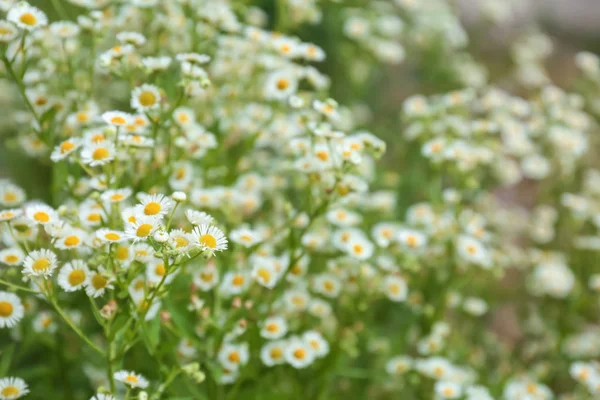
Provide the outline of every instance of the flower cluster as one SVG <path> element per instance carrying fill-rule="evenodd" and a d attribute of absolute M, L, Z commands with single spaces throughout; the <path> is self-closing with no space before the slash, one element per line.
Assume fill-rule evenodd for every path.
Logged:
<path fill-rule="evenodd" d="M 0 376 L 0 400 L 23 397 L 115 399 L 350 397 L 363 392 L 370 398 L 509 400 L 582 399 L 600 394 L 598 314 L 600 230 L 600 172 L 595 164 L 600 62 L 593 54 L 581 53 L 576 58 L 584 88 L 564 89 L 552 84 L 542 65 L 553 46 L 543 34 L 524 36 L 512 46 L 520 95 L 490 84 L 487 68 L 467 52 L 468 36 L 453 5 L 443 0 L 376 2 L 356 6 L 337 2 L 280 0 L 273 11 L 248 1 L 178 0 L 86 0 L 54 1 L 43 10 L 25 1 L 0 1 L 0 50 L 2 61 L 3 106 L 12 112 L 3 119 L 0 155 L 19 161 L 6 164 L 11 177 L 0 180 Z M 394 106 L 393 137 L 370 118 L 374 112 L 359 94 L 378 64 L 410 62 L 440 86 L 435 95 L 414 94 Z M 353 59 L 349 94 L 344 95 L 336 73 L 326 75 L 328 57 Z M 510 10 L 482 0 L 480 5 L 486 17 L 500 24 Z M 336 43 L 302 32 L 305 24 L 330 32 Z M 54 389 L 55 377 L 64 381 L 64 388 Z"/>

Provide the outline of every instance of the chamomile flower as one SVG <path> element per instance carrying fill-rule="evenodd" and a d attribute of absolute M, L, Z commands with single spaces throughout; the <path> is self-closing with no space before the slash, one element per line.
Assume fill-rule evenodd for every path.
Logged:
<path fill-rule="evenodd" d="M 345 247 L 346 252 L 351 256 L 359 260 L 365 260 L 371 257 L 374 251 L 374 245 L 370 241 L 363 237 L 352 237 L 348 242 Z"/>
<path fill-rule="evenodd" d="M 73 228 L 68 228 L 61 231 L 58 238 L 56 239 L 55 246 L 59 249 L 66 250 L 78 248 L 86 242 L 87 238 L 87 233 L 83 229 Z"/>
<path fill-rule="evenodd" d="M 84 288 L 87 284 L 91 274 L 87 267 L 86 263 L 82 260 L 74 260 L 63 265 L 58 275 L 58 283 L 64 291 L 71 292 Z"/>
<path fill-rule="evenodd" d="M 238 370 L 240 366 L 244 365 L 248 362 L 249 358 L 248 346 L 245 344 L 241 344 L 225 343 L 221 348 L 218 353 L 217 357 L 220 363 L 226 368 L 233 370 Z"/>
<path fill-rule="evenodd" d="M 194 275 L 193 280 L 194 284 L 202 291 L 208 291 L 215 287 L 219 282 L 219 273 L 217 268 L 213 265 L 209 264 L 201 269 Z"/>
<path fill-rule="evenodd" d="M 329 344 L 319 332 L 313 330 L 303 333 L 302 338 L 305 342 L 309 344 L 316 358 L 322 358 L 326 356 L 329 352 Z"/>
<path fill-rule="evenodd" d="M 109 203 L 119 203 L 124 201 L 130 197 L 133 191 L 129 188 L 123 188 L 121 189 L 114 189 L 106 190 L 103 194 L 102 192 L 101 198 L 104 202 Z"/>
<path fill-rule="evenodd" d="M 316 276 L 313 290 L 318 293 L 330 298 L 334 298 L 338 296 L 341 290 L 341 283 L 338 278 L 337 278 L 331 274 L 324 273 Z"/>
<path fill-rule="evenodd" d="M 185 213 L 186 217 L 191 224 L 196 225 L 211 225 L 215 219 L 213 217 L 205 212 L 196 211 L 189 209 Z"/>
<path fill-rule="evenodd" d="M 170 230 L 169 234 L 169 239 L 174 248 L 182 252 L 185 252 L 190 249 L 193 243 L 193 238 L 191 234 L 181 229 Z"/>
<path fill-rule="evenodd" d="M 21 209 L 6 209 L 0 211 L 0 221 L 8 221 L 18 217 L 22 215 L 23 213 Z"/>
<path fill-rule="evenodd" d="M 2 291 L 0 291 L 0 328 L 10 328 L 16 325 L 23 318 L 24 314 L 24 307 L 19 297 L 13 293 Z"/>
<path fill-rule="evenodd" d="M 214 226 L 206 225 L 201 225 L 195 227 L 192 232 L 195 244 L 201 246 L 203 249 L 211 251 L 222 251 L 227 249 L 227 245 L 228 241 L 223 232 L 218 228 Z"/>
<path fill-rule="evenodd" d="M 47 25 L 48 21 L 47 16 L 39 9 L 30 5 L 26 1 L 21 1 L 10 9 L 7 15 L 7 20 L 13 23 L 20 28 L 28 31 L 32 31 Z"/>
<path fill-rule="evenodd" d="M 103 228 L 96 232 L 96 237 L 103 242 L 108 243 L 113 243 L 120 242 L 126 239 L 125 233 L 120 231 L 112 230 L 107 228 Z"/>
<path fill-rule="evenodd" d="M 311 345 L 305 341 L 297 338 L 289 341 L 284 352 L 284 357 L 287 363 L 295 368 L 300 369 L 308 367 L 313 362 L 315 358 L 315 354 Z"/>
<path fill-rule="evenodd" d="M 264 322 L 261 329 L 260 334 L 263 338 L 270 339 L 279 339 L 286 335 L 288 329 L 286 321 L 283 317 L 268 317 Z"/>
<path fill-rule="evenodd" d="M 270 263 L 261 262 L 257 262 L 253 267 L 252 276 L 255 280 L 258 283 L 262 286 L 271 289 L 276 285 L 279 278 L 279 274 L 274 265 Z"/>
<path fill-rule="evenodd" d="M 0 379 L 0 399 L 5 400 L 12 400 L 20 398 L 28 394 L 29 392 L 28 386 L 24 380 L 20 378 L 16 377 L 8 377 Z"/>
<path fill-rule="evenodd" d="M 245 291 L 248 287 L 250 283 L 250 279 L 245 273 L 239 272 L 228 272 L 224 277 L 220 288 L 223 293 L 229 296 L 238 295 Z"/>
<path fill-rule="evenodd" d="M 408 229 L 402 229 L 398 231 L 397 238 L 398 242 L 404 247 L 410 250 L 417 250 L 422 248 L 426 245 L 427 241 L 427 237 L 423 233 L 419 231 Z"/>
<path fill-rule="evenodd" d="M 278 340 L 276 341 L 272 341 L 265 343 L 261 349 L 260 354 L 261 361 L 268 367 L 285 363 L 284 353 L 287 343 L 285 340 Z"/>
<path fill-rule="evenodd" d="M 295 93 L 297 89 L 298 83 L 297 79 L 294 73 L 288 70 L 282 70 L 271 73 L 268 77 L 265 83 L 264 93 L 266 98 L 270 99 L 281 100 L 286 99 Z"/>
<path fill-rule="evenodd" d="M 110 162 L 115 158 L 116 154 L 116 149 L 114 143 L 111 141 L 101 141 L 93 143 L 84 145 L 81 152 L 81 158 L 83 163 L 92 166 L 101 166 L 106 164 Z"/>
<path fill-rule="evenodd" d="M 140 374 L 136 373 L 133 371 L 122 370 L 114 373 L 114 379 L 119 381 L 132 388 L 144 388 L 148 387 L 149 383 L 147 379 Z"/>
<path fill-rule="evenodd" d="M 12 23 L 4 20 L 0 20 L 0 42 L 2 42 L 6 43 L 11 41 L 17 37 L 19 32 L 15 25 Z"/>
<path fill-rule="evenodd" d="M 438 381 L 435 385 L 434 390 L 439 397 L 443 399 L 454 399 L 458 398 L 462 396 L 462 389 L 460 385 L 454 382 L 446 381 Z"/>
<path fill-rule="evenodd" d="M 385 368 L 387 373 L 391 375 L 401 375 L 409 371 L 412 367 L 414 362 L 413 359 L 407 356 L 398 356 L 394 357 L 387 362 Z"/>
<path fill-rule="evenodd" d="M 150 195 L 143 195 L 141 199 L 140 204 L 136 206 L 136 211 L 142 215 L 149 216 L 161 217 L 165 215 L 173 208 L 174 202 L 170 199 L 162 194 L 154 194 Z"/>
<path fill-rule="evenodd" d="M 0 263 L 10 266 L 16 266 L 21 265 L 25 257 L 24 252 L 18 247 L 10 247 L 5 249 L 0 250 Z"/>
<path fill-rule="evenodd" d="M 491 258 L 487 250 L 481 242 L 471 236 L 461 235 L 458 238 L 456 245 L 458 255 L 466 261 L 484 267 L 489 267 L 491 263 Z"/>
<path fill-rule="evenodd" d="M 118 111 L 110 111 L 102 114 L 102 119 L 108 124 L 112 126 L 118 127 L 122 127 L 126 126 L 131 123 L 132 116 L 124 112 Z"/>
<path fill-rule="evenodd" d="M 23 274 L 27 276 L 38 276 L 49 277 L 57 267 L 57 255 L 48 249 L 41 249 L 30 252 L 25 259 L 23 263 Z"/>
<path fill-rule="evenodd" d="M 163 261 L 161 260 L 155 260 L 147 265 L 146 272 L 146 276 L 149 282 L 156 284 L 164 280 L 165 285 L 171 283 L 176 276 L 176 275 L 167 270 Z"/>
<path fill-rule="evenodd" d="M 406 281 L 402 277 L 390 275 L 386 277 L 383 283 L 383 290 L 387 297 L 391 300 L 395 302 L 400 302 L 405 301 L 408 295 L 408 287 Z"/>
<path fill-rule="evenodd" d="M 137 111 L 141 113 L 156 109 L 160 107 L 161 97 L 160 91 L 156 86 L 148 84 L 144 84 L 137 87 L 132 91 L 131 100 L 131 107 Z"/>
<path fill-rule="evenodd" d="M 24 190 L 18 186 L 9 182 L 4 181 L 0 181 L 0 204 L 9 207 L 13 207 L 18 205 L 24 202 L 26 198 L 26 195 Z"/>
<path fill-rule="evenodd" d="M 232 242 L 239 244 L 247 248 L 251 247 L 257 244 L 263 240 L 262 235 L 254 230 L 246 228 L 239 228 L 231 231 L 229 236 Z"/>
<path fill-rule="evenodd" d="M 31 222 L 40 224 L 45 225 L 56 223 L 59 219 L 57 212 L 49 206 L 42 204 L 33 204 L 25 208 L 25 215 Z"/>
<path fill-rule="evenodd" d="M 50 157 L 53 162 L 57 162 L 62 160 L 66 158 L 78 149 L 80 145 L 79 139 L 75 138 L 72 138 L 65 140 L 55 147 Z"/>
<path fill-rule="evenodd" d="M 131 239 L 135 241 L 144 240 L 151 236 L 154 232 L 158 229 L 159 225 L 157 218 L 150 216 L 141 216 L 136 218 L 135 222 L 127 224 L 125 230 L 124 234 L 126 238 Z"/>

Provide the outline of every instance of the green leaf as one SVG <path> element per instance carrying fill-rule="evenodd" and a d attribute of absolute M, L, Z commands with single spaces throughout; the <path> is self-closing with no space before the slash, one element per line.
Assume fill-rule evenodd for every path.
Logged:
<path fill-rule="evenodd" d="M 11 344 L 6 350 L 1 353 L 0 364 L 0 376 L 4 376 L 8 375 L 8 372 L 14 352 L 16 345 L 17 344 Z"/>

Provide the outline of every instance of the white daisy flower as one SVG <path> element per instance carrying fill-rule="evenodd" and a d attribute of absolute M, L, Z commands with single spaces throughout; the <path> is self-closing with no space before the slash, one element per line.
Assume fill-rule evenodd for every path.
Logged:
<path fill-rule="evenodd" d="M 33 323 L 33 328 L 35 332 L 39 332 L 52 333 L 56 332 L 58 326 L 51 313 L 47 311 L 42 311 L 34 318 Z"/>
<path fill-rule="evenodd" d="M 15 25 L 9 22 L 4 20 L 0 20 L 0 42 L 2 42 L 6 43 L 11 41 L 17 37 L 19 32 Z"/>
<path fill-rule="evenodd" d="M 400 375 L 405 373 L 409 371 L 412 367 L 414 362 L 413 359 L 407 356 L 398 356 L 394 357 L 387 362 L 385 368 L 387 373 L 391 375 Z"/>
<path fill-rule="evenodd" d="M 213 223 L 214 219 L 212 216 L 204 212 L 197 211 L 189 209 L 185 212 L 186 217 L 191 224 L 196 225 L 209 225 Z"/>
<path fill-rule="evenodd" d="M 81 152 L 81 159 L 83 163 L 92 166 L 101 166 L 106 164 L 110 162 L 115 158 L 116 154 L 116 149 L 114 143 L 111 141 L 104 140 L 104 141 L 95 142 L 84 146 Z"/>
<path fill-rule="evenodd" d="M 61 231 L 59 236 L 56 240 L 55 247 L 64 250 L 72 249 L 80 247 L 87 239 L 87 234 L 84 230 L 76 228 L 68 228 Z"/>
<path fill-rule="evenodd" d="M 53 162 L 57 162 L 62 160 L 69 156 L 72 153 L 78 149 L 80 145 L 80 140 L 76 138 L 71 138 L 66 140 L 65 140 L 55 147 L 53 151 L 50 156 L 50 157 Z"/>
<path fill-rule="evenodd" d="M 0 211 L 0 221 L 8 221 L 18 217 L 22 215 L 23 213 L 21 209 L 6 209 Z"/>
<path fill-rule="evenodd" d="M 23 263 L 23 274 L 27 276 L 38 276 L 49 277 L 57 266 L 57 257 L 50 249 L 41 249 L 30 252 L 25 259 Z"/>
<path fill-rule="evenodd" d="M 198 273 L 194 275 L 193 280 L 194 284 L 202 291 L 208 291 L 215 287 L 219 282 L 219 273 L 217 269 L 214 265 L 208 265 L 200 269 Z"/>
<path fill-rule="evenodd" d="M 458 398 L 462 396 L 462 390 L 461 386 L 457 383 L 448 381 L 439 381 L 435 383 L 434 390 L 437 395 L 442 399 L 454 399 Z"/>
<path fill-rule="evenodd" d="M 295 368 L 300 369 L 304 368 L 311 364 L 315 360 L 315 355 L 311 345 L 302 340 L 297 338 L 289 341 L 284 352 L 284 357 L 287 363 L 291 365 Z"/>
<path fill-rule="evenodd" d="M 127 224 L 125 230 L 125 237 L 132 239 L 135 241 L 144 240 L 151 236 L 157 228 L 158 230 L 159 224 L 157 218 L 153 217 L 145 216 L 137 217 L 135 222 Z"/>
<path fill-rule="evenodd" d="M 114 189 L 106 190 L 101 196 L 102 201 L 106 203 L 119 203 L 124 201 L 130 197 L 133 191 L 129 188 L 123 188 L 121 189 Z"/>
<path fill-rule="evenodd" d="M 169 284 L 177 276 L 168 272 L 162 260 L 155 260 L 152 262 L 147 264 L 146 271 L 146 276 L 149 282 L 154 284 L 158 284 L 164 278 L 165 284 Z"/>
<path fill-rule="evenodd" d="M 98 269 L 100 270 L 96 271 L 90 272 L 89 279 L 86 284 L 85 289 L 87 295 L 94 298 L 102 296 L 106 290 L 113 289 L 112 282 L 106 275 L 102 267 Z"/>
<path fill-rule="evenodd" d="M 0 181 L 0 203 L 8 207 L 14 207 L 24 202 L 26 198 L 26 194 L 24 190 L 20 187 L 16 185 L 6 181 Z"/>
<path fill-rule="evenodd" d="M 130 124 L 132 120 L 132 116 L 127 113 L 119 111 L 109 111 L 102 114 L 102 119 L 108 124 L 116 127 L 120 127 L 125 126 Z"/>
<path fill-rule="evenodd" d="M 342 286 L 340 280 L 336 277 L 331 274 L 325 273 L 316 276 L 314 283 L 314 291 L 323 295 L 330 298 L 334 298 L 338 296 L 341 290 Z"/>
<path fill-rule="evenodd" d="M 144 388 L 148 387 L 149 382 L 143 376 L 132 371 L 121 370 L 114 373 L 114 379 L 119 381 L 132 388 Z"/>
<path fill-rule="evenodd" d="M 190 249 L 193 243 L 194 239 L 190 233 L 188 233 L 181 229 L 176 229 L 169 232 L 168 237 L 173 247 L 178 250 L 184 252 Z"/>
<path fill-rule="evenodd" d="M 7 20 L 13 23 L 20 28 L 28 31 L 32 31 L 40 27 L 47 25 L 48 21 L 47 16 L 39 9 L 26 3 L 28 2 L 23 1 L 17 4 L 10 9 L 7 15 Z"/>
<path fill-rule="evenodd" d="M 107 228 L 103 228 L 96 232 L 96 237 L 102 241 L 108 243 L 120 242 L 126 239 L 125 233 L 120 231 L 112 230 Z"/>
<path fill-rule="evenodd" d="M 42 204 L 35 204 L 26 207 L 25 211 L 25 215 L 28 219 L 34 223 L 38 223 L 43 225 L 55 223 L 59 221 L 59 218 L 57 212 L 49 206 Z"/>
<path fill-rule="evenodd" d="M 0 251 L 0 262 L 9 266 L 16 266 L 21 265 L 25 257 L 24 252 L 18 247 L 11 247 L 1 250 Z"/>
<path fill-rule="evenodd" d="M 248 287 L 250 283 L 249 278 L 244 273 L 240 272 L 228 272 L 224 277 L 221 286 L 221 291 L 226 295 L 231 296 L 240 294 L 245 291 Z"/>
<path fill-rule="evenodd" d="M 284 355 L 284 351 L 288 343 L 284 340 L 274 341 L 268 342 L 261 348 L 260 355 L 261 360 L 266 366 L 270 367 L 276 365 L 282 364 L 285 362 Z"/>
<path fill-rule="evenodd" d="M 20 299 L 18 296 L 10 292 L 0 291 L 0 328 L 10 328 L 14 326 L 23 318 L 24 314 L 24 308 Z"/>
<path fill-rule="evenodd" d="M 247 344 L 243 343 L 241 344 L 225 343 L 221 348 L 217 356 L 220 363 L 226 368 L 232 370 L 238 370 L 240 366 L 244 365 L 248 362 L 249 356 L 248 348 Z"/>
<path fill-rule="evenodd" d="M 406 281 L 402 277 L 390 275 L 385 278 L 383 284 L 383 290 L 387 297 L 391 300 L 395 302 L 400 302 L 405 301 L 408 295 L 408 287 Z"/>
<path fill-rule="evenodd" d="M 246 228 L 239 228 L 231 231 L 229 236 L 232 241 L 243 246 L 247 248 L 251 247 L 257 244 L 263 240 L 262 236 L 259 232 Z"/>
<path fill-rule="evenodd" d="M 97 395 L 91 397 L 90 400 L 116 400 L 116 398 L 114 396 L 107 394 L 98 393 Z"/>
<path fill-rule="evenodd" d="M 71 292 L 76 291 L 87 285 L 91 274 L 90 273 L 85 262 L 81 260 L 73 260 L 73 261 L 66 263 L 61 269 L 58 275 L 58 283 L 64 291 Z"/>
<path fill-rule="evenodd" d="M 136 207 L 136 211 L 143 215 L 161 217 L 169 212 L 173 208 L 174 203 L 171 199 L 167 197 L 162 194 L 153 194 L 151 195 L 143 195 L 140 202 Z"/>
<path fill-rule="evenodd" d="M 283 317 L 268 317 L 264 322 L 261 329 L 260 334 L 263 338 L 270 339 L 279 339 L 283 337 L 287 333 L 288 329 L 286 321 Z"/>
<path fill-rule="evenodd" d="M 297 92 L 298 83 L 296 75 L 291 70 L 282 70 L 271 73 L 268 77 L 265 83 L 264 92 L 265 97 L 269 99 L 282 100 L 286 99 Z"/>
<path fill-rule="evenodd" d="M 401 245 L 408 249 L 417 250 L 423 248 L 427 243 L 427 237 L 422 233 L 418 231 L 409 229 L 400 229 L 397 234 L 397 239 Z"/>
<path fill-rule="evenodd" d="M 0 379 L 0 397 L 3 400 L 12 400 L 17 399 L 24 396 L 28 394 L 29 392 L 28 386 L 25 381 L 20 378 L 16 377 L 8 377 Z"/>
<path fill-rule="evenodd" d="M 161 100 L 161 95 L 159 90 L 156 86 L 148 84 L 144 84 L 133 89 L 131 97 L 131 107 L 137 111 L 142 113 L 159 108 Z"/>
<path fill-rule="evenodd" d="M 223 232 L 218 228 L 214 226 L 206 225 L 201 225 L 195 227 L 192 232 L 192 235 L 196 244 L 201 246 L 203 249 L 213 251 L 222 251 L 227 249 L 228 241 Z"/>
<path fill-rule="evenodd" d="M 329 352 L 330 347 L 328 343 L 320 333 L 316 331 L 312 330 L 305 332 L 302 336 L 302 340 L 309 344 L 313 351 L 316 358 L 322 358 L 326 356 Z"/>
<path fill-rule="evenodd" d="M 374 245 L 370 241 L 363 237 L 357 237 L 350 239 L 346 246 L 346 252 L 351 256 L 359 260 L 365 260 L 371 257 L 374 251 Z"/>
<path fill-rule="evenodd" d="M 270 289 L 275 286 L 279 278 L 280 274 L 272 263 L 264 262 L 258 262 L 253 266 L 252 275 L 256 282 L 265 287 Z"/>

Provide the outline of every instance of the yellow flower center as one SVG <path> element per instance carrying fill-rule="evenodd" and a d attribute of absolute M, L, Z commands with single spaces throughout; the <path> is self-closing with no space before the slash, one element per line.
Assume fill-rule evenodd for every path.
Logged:
<path fill-rule="evenodd" d="M 330 292 L 334 290 L 335 289 L 335 285 L 330 281 L 325 281 L 323 284 L 324 287 L 327 292 Z"/>
<path fill-rule="evenodd" d="M 111 118 L 110 122 L 116 125 L 122 125 L 126 124 L 126 122 L 125 118 L 118 116 L 114 116 L 116 117 Z"/>
<path fill-rule="evenodd" d="M 165 264 L 160 264 L 156 266 L 155 271 L 155 272 L 157 275 L 162 277 L 163 276 L 166 274 L 166 269 L 164 265 Z"/>
<path fill-rule="evenodd" d="M 50 217 L 48 213 L 41 211 L 39 211 L 34 214 L 34 219 L 39 222 L 48 222 L 50 219 Z"/>
<path fill-rule="evenodd" d="M 278 80 L 277 79 L 276 85 L 277 89 L 282 90 L 284 90 L 288 88 L 289 86 L 289 82 L 287 79 L 283 78 L 282 78 Z"/>
<path fill-rule="evenodd" d="M 13 305 L 9 302 L 4 301 L 0 302 L 0 317 L 6 318 L 11 316 L 13 313 Z"/>
<path fill-rule="evenodd" d="M 125 379 L 126 382 L 130 383 L 134 383 L 134 384 L 138 382 L 139 381 L 137 377 L 134 375 L 127 375 L 127 377 Z"/>
<path fill-rule="evenodd" d="M 136 231 L 136 236 L 140 237 L 144 237 L 148 236 L 152 228 L 152 225 L 150 224 L 143 224 L 139 226 Z"/>
<path fill-rule="evenodd" d="M 0 35 L 11 34 L 13 31 L 11 29 L 4 27 L 0 27 Z"/>
<path fill-rule="evenodd" d="M 301 360 L 305 358 L 306 356 L 306 351 L 303 349 L 300 348 L 293 351 L 293 353 L 294 357 Z"/>
<path fill-rule="evenodd" d="M 123 194 L 117 193 L 115 194 L 113 194 L 110 198 L 111 201 L 118 201 L 123 200 L 124 196 Z"/>
<path fill-rule="evenodd" d="M 7 202 L 13 202 L 17 200 L 17 196 L 15 193 L 11 192 L 8 192 L 4 194 L 4 201 Z"/>
<path fill-rule="evenodd" d="M 63 154 L 64 154 L 74 149 L 75 148 L 75 144 L 69 141 L 64 141 L 60 146 L 60 153 Z"/>
<path fill-rule="evenodd" d="M 101 142 L 101 141 L 105 140 L 105 136 L 103 134 L 99 133 L 100 134 L 94 134 L 96 135 L 92 136 L 91 141 L 95 143 Z"/>
<path fill-rule="evenodd" d="M 272 349 L 271 348 L 270 354 L 271 358 L 275 359 L 279 359 L 283 356 L 283 352 L 281 349 L 281 348 L 276 347 Z"/>
<path fill-rule="evenodd" d="M 234 351 L 228 355 L 228 360 L 233 363 L 237 363 L 236 364 L 240 362 L 240 356 L 238 352 Z"/>
<path fill-rule="evenodd" d="M 32 269 L 37 272 L 41 272 L 47 270 L 50 265 L 50 261 L 46 258 L 39 258 L 39 259 L 35 261 L 32 265 Z"/>
<path fill-rule="evenodd" d="M 100 222 L 101 220 L 102 219 L 100 214 L 98 213 L 92 213 L 87 216 L 87 220 L 90 222 Z"/>
<path fill-rule="evenodd" d="M 142 106 L 147 107 L 154 105 L 156 102 L 156 97 L 153 93 L 149 92 L 142 92 L 139 97 L 139 101 Z"/>
<path fill-rule="evenodd" d="M 98 148 L 93 151 L 92 156 L 93 159 L 98 161 L 101 160 L 106 159 L 110 154 L 107 148 Z"/>
<path fill-rule="evenodd" d="M 176 244 L 177 249 L 178 248 L 187 246 L 189 244 L 188 240 L 183 237 L 179 236 L 174 239 Z"/>
<path fill-rule="evenodd" d="M 322 161 L 327 161 L 329 158 L 329 156 L 327 152 L 325 151 L 320 151 L 316 153 L 317 157 Z"/>
<path fill-rule="evenodd" d="M 0 213 L 0 218 L 5 219 L 11 218 L 15 216 L 14 212 L 8 211 L 4 211 L 6 212 Z"/>
<path fill-rule="evenodd" d="M 6 398 L 12 398 L 10 397 L 16 398 L 20 393 L 19 389 L 14 386 L 6 386 L 5 389 L 4 387 L 0 393 L 1 394 Z"/>
<path fill-rule="evenodd" d="M 400 286 L 398 284 L 392 283 L 394 284 L 390 284 L 388 288 L 390 292 L 390 293 L 395 295 L 399 294 L 400 290 Z"/>
<path fill-rule="evenodd" d="M 89 119 L 89 117 L 87 113 L 83 112 L 78 112 L 76 116 L 78 122 L 83 123 L 87 122 Z"/>
<path fill-rule="evenodd" d="M 98 290 L 103 288 L 106 287 L 107 281 L 105 277 L 100 274 L 97 274 L 92 277 L 91 282 L 93 287 Z"/>
<path fill-rule="evenodd" d="M 80 240 L 78 236 L 74 235 L 70 236 L 69 236 L 64 239 L 63 244 L 68 247 L 72 247 L 75 246 L 80 243 Z"/>
<path fill-rule="evenodd" d="M 154 215 L 158 214 L 161 210 L 161 206 L 159 203 L 155 202 L 150 202 L 145 206 L 144 211 L 144 213 L 147 215 Z"/>
<path fill-rule="evenodd" d="M 264 283 L 269 283 L 271 279 L 271 274 L 268 270 L 264 269 L 260 269 L 257 274 L 262 279 Z"/>
<path fill-rule="evenodd" d="M 120 261 L 123 261 L 128 259 L 129 255 L 129 251 L 128 247 L 124 246 L 118 246 L 116 250 L 116 259 Z"/>
<path fill-rule="evenodd" d="M 274 323 L 267 324 L 266 329 L 266 330 L 271 333 L 275 333 L 279 332 L 279 326 L 275 323 Z"/>
<path fill-rule="evenodd" d="M 37 19 L 36 16 L 31 13 L 23 13 L 19 18 L 20 22 L 24 24 L 29 26 L 33 26 L 37 23 Z"/>
<path fill-rule="evenodd" d="M 112 232 L 105 234 L 105 238 L 112 241 L 115 241 L 120 239 L 120 235 L 116 233 Z"/>
<path fill-rule="evenodd" d="M 84 282 L 85 278 L 85 272 L 81 270 L 74 270 L 69 274 L 68 279 L 68 281 L 71 286 L 77 286 Z"/>
<path fill-rule="evenodd" d="M 200 235 L 199 241 L 201 244 L 205 246 L 213 249 L 217 247 L 217 242 L 215 237 L 209 234 L 205 234 L 201 236 Z"/>
<path fill-rule="evenodd" d="M 244 283 L 244 277 L 241 275 L 235 275 L 233 279 L 232 280 L 232 284 L 235 286 L 242 286 Z"/>
<path fill-rule="evenodd" d="M 9 264 L 15 263 L 18 262 L 19 258 L 19 257 L 15 255 L 10 254 L 6 256 L 5 255 L 4 261 Z"/>

